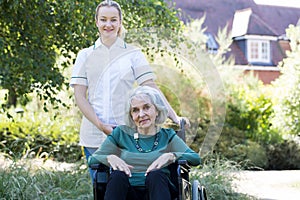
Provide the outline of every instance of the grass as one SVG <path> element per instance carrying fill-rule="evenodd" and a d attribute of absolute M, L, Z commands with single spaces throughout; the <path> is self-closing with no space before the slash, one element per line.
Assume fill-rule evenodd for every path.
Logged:
<path fill-rule="evenodd" d="M 11 199 L 26 200 L 28 199 L 33 200 L 48 200 L 53 199 L 58 200 L 62 199 L 67 200 L 72 199 L 83 200 L 92 200 L 93 198 L 91 181 L 85 164 L 83 160 L 74 164 L 70 167 L 64 169 L 53 167 L 49 167 L 49 163 L 46 162 L 39 167 L 29 163 L 35 163 L 31 159 L 30 162 L 12 162 L 4 168 L 0 169 L 0 195 L 0 200 L 13 200 Z M 206 187 L 208 194 L 209 200 L 249 200 L 251 197 L 234 192 L 233 187 L 233 181 L 235 178 L 231 172 L 235 172 L 239 170 L 239 166 L 230 161 L 225 161 L 217 159 L 208 159 L 201 168 L 194 168 L 190 174 L 191 180 L 195 179 L 199 179 L 202 185 Z M 57 167 L 63 165 L 63 163 L 56 163 Z"/>
<path fill-rule="evenodd" d="M 241 166 L 234 162 L 229 160 L 222 160 L 217 156 L 206 158 L 205 157 L 203 165 L 199 167 L 192 170 L 190 174 L 191 180 L 198 179 L 201 185 L 202 185 L 206 188 L 208 197 L 209 200 L 251 200 L 255 199 L 255 198 L 245 194 L 241 194 L 234 191 L 234 186 L 235 188 L 234 181 L 238 178 L 234 175 L 241 171 Z"/>
<path fill-rule="evenodd" d="M 57 171 L 44 168 L 34 169 L 34 167 L 26 165 L 21 165 L 14 163 L 7 168 L 0 170 L 0 179 L 2 180 L 0 183 L 0 199 L 10 200 L 15 199 L 25 200 L 30 199 L 30 200 L 37 199 L 45 200 L 62 199 L 93 199 L 92 188 L 90 179 L 88 174 L 86 168 L 80 167 L 82 163 L 77 163 L 72 170 Z"/>

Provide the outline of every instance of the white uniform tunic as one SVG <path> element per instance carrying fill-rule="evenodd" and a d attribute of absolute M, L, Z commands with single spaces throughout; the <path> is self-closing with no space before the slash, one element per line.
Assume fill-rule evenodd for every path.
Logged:
<path fill-rule="evenodd" d="M 109 48 L 102 44 L 100 38 L 99 38 L 93 46 L 84 49 L 79 52 L 76 59 L 70 83 L 72 87 L 76 84 L 83 85 L 88 87 L 88 101 L 94 109 L 97 115 L 102 122 L 117 125 L 124 124 L 125 105 L 128 98 L 128 94 L 133 88 L 135 83 L 140 84 L 151 79 L 155 79 L 155 76 L 144 55 L 141 50 L 133 46 L 126 44 L 122 39 L 118 38 L 114 44 Z M 80 132 L 80 139 L 79 144 L 86 147 L 99 147 L 106 137 L 107 136 L 88 120 L 83 116 Z"/>

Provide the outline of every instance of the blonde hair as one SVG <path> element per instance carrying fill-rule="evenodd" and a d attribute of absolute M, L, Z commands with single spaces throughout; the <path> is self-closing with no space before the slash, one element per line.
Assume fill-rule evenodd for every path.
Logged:
<path fill-rule="evenodd" d="M 125 31 L 125 30 L 122 24 L 123 17 L 122 16 L 122 11 L 120 6 L 117 2 L 109 0 L 105 0 L 107 1 L 103 1 L 97 5 L 99 6 L 96 7 L 95 14 L 95 20 L 98 21 L 98 13 L 100 8 L 103 7 L 114 7 L 118 10 L 119 14 L 119 17 L 121 22 L 121 26 L 118 32 L 118 36 L 120 37 L 124 37 L 123 34 Z"/>

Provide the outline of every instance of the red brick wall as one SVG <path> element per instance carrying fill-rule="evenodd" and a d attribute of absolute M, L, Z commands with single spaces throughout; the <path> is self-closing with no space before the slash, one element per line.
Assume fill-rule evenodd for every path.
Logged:
<path fill-rule="evenodd" d="M 255 75 L 265 84 L 269 84 L 273 81 L 277 79 L 280 75 L 280 69 L 277 67 L 258 66 L 253 66 L 239 65 L 235 65 L 234 68 L 238 70 L 242 70 L 245 74 L 252 72 Z"/>
<path fill-rule="evenodd" d="M 256 76 L 258 76 L 259 79 L 265 84 L 269 84 L 280 76 L 280 71 L 268 70 L 251 70 Z M 248 73 L 250 70 L 245 70 L 245 73 Z"/>

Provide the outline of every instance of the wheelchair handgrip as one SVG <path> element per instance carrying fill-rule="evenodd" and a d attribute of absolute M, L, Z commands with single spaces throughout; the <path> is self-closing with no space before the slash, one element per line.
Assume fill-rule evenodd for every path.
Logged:
<path fill-rule="evenodd" d="M 185 142 L 186 141 L 185 138 L 185 129 L 186 121 L 183 119 L 181 119 L 180 122 L 180 129 L 177 131 L 177 135 Z"/>
<path fill-rule="evenodd" d="M 180 128 L 184 133 L 185 131 L 186 120 L 182 118 L 180 121 Z"/>

